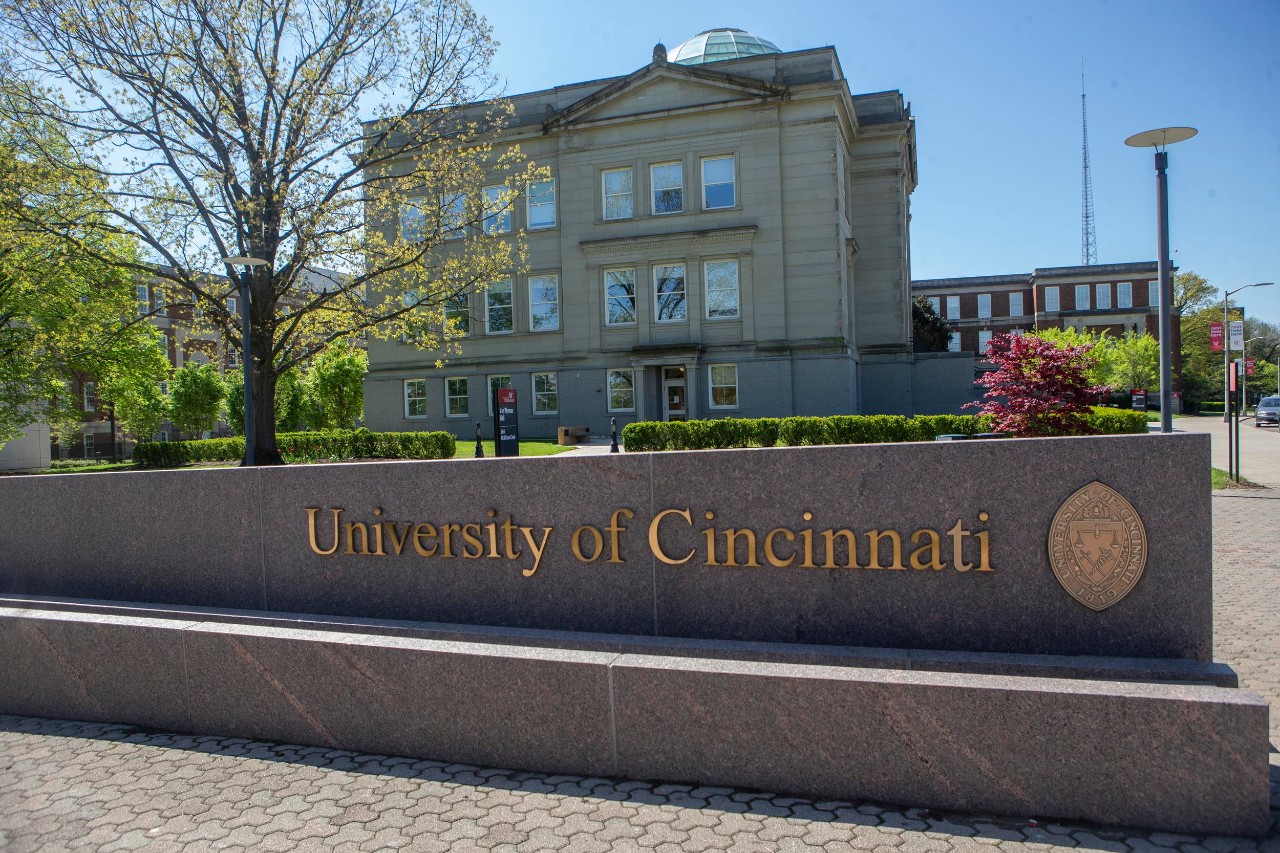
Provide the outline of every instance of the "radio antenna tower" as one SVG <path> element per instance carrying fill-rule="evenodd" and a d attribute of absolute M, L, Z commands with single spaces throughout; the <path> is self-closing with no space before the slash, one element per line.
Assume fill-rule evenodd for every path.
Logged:
<path fill-rule="evenodd" d="M 1082 92 L 1081 96 L 1082 118 L 1082 265 L 1097 264 L 1096 234 L 1095 230 L 1093 196 L 1087 128 L 1087 116 L 1084 71 L 1084 60 L 1082 56 L 1081 71 Z"/>

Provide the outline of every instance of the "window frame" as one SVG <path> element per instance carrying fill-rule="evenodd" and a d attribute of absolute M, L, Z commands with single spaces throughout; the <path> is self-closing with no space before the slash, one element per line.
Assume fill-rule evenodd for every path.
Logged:
<path fill-rule="evenodd" d="M 494 380 L 506 380 L 504 384 L 497 386 L 497 388 L 513 388 L 513 378 L 512 374 L 487 374 L 485 382 L 487 393 L 487 402 L 486 404 L 489 417 L 493 417 L 493 393 L 496 389 L 494 384 Z"/>
<path fill-rule="evenodd" d="M 649 183 L 651 211 L 652 216 L 664 216 L 680 214 L 685 212 L 684 195 L 683 168 L 684 164 L 683 160 L 665 161 L 649 163 Z M 679 187 L 664 188 L 660 191 L 667 192 L 677 188 L 680 195 L 680 205 L 678 209 L 662 211 L 658 210 L 657 197 L 659 190 L 656 186 L 655 177 L 655 170 L 673 166 L 679 168 Z"/>
<path fill-rule="evenodd" d="M 497 190 L 499 196 L 508 191 L 508 187 L 504 185 L 492 185 L 483 187 L 482 192 L 484 208 L 484 213 L 482 219 L 482 228 L 484 233 L 489 236 L 512 233 L 512 207 L 508 204 L 503 210 L 495 210 L 496 201 L 491 195 L 491 190 Z M 506 227 L 494 228 L 489 225 L 491 221 L 495 223 L 504 222 Z"/>
<path fill-rule="evenodd" d="M 402 380 L 403 411 L 405 420 L 419 420 L 429 417 L 429 408 L 427 388 L 427 381 L 425 377 Z M 416 383 L 421 383 L 421 395 L 410 395 L 410 386 Z M 421 414 L 415 414 L 411 412 L 410 402 L 421 402 Z"/>
<path fill-rule="evenodd" d="M 977 319 L 990 319 L 992 316 L 992 293 L 977 293 Z M 984 302 L 985 304 L 985 313 L 984 310 Z"/>
<path fill-rule="evenodd" d="M 984 329 L 978 331 L 977 354 L 984 357 L 987 353 L 987 349 L 993 336 L 993 331 Z"/>
<path fill-rule="evenodd" d="M 606 368 L 606 396 L 607 412 L 612 413 L 634 413 L 636 409 L 636 383 L 635 379 L 636 369 L 628 367 L 622 368 Z M 624 373 L 630 375 L 630 393 L 632 398 L 630 407 L 615 407 L 613 401 L 613 389 L 611 383 L 611 376 L 616 373 L 620 375 Z"/>
<path fill-rule="evenodd" d="M 604 294 L 605 326 L 613 328 L 631 328 L 636 327 L 638 322 L 637 277 L 637 268 L 633 266 L 622 266 L 618 267 L 605 267 L 602 272 Z M 610 281 L 609 274 L 614 272 L 629 272 L 631 277 L 631 293 L 629 297 L 623 296 L 611 296 L 610 291 Z M 631 304 L 631 320 L 622 322 L 615 322 L 611 321 L 610 304 L 614 299 L 619 300 L 629 299 Z"/>
<path fill-rule="evenodd" d="M 135 286 L 135 299 L 137 303 L 138 313 L 139 316 L 145 316 L 150 313 L 151 309 L 152 299 L 148 285 L 144 284 L 139 284 Z"/>
<path fill-rule="evenodd" d="M 238 307 L 239 309 L 238 297 L 233 295 L 227 296 L 225 302 L 227 311 L 230 316 L 237 317 L 239 316 Z"/>
<path fill-rule="evenodd" d="M 941 298 L 937 296 L 929 296 L 927 298 L 934 312 L 938 317 L 942 317 L 942 305 Z"/>
<path fill-rule="evenodd" d="M 946 319 L 960 319 L 961 312 L 960 305 L 960 295 L 946 295 L 946 306 L 947 308 Z"/>
<path fill-rule="evenodd" d="M 558 374 L 554 371 L 537 371 L 530 374 L 532 400 L 531 407 L 532 414 L 536 416 L 550 416 L 559 414 L 558 403 Z M 554 408 L 545 410 L 539 408 L 539 394 L 544 396 L 549 395 L 554 396 L 555 402 Z M 538 378 L 551 376 L 552 390 L 538 392 Z"/>
<path fill-rule="evenodd" d="M 737 157 L 734 153 L 704 156 L 700 158 L 700 174 L 702 190 L 702 209 L 708 211 L 733 209 L 738 206 L 736 188 L 737 181 L 736 162 Z M 730 160 L 731 179 L 728 183 L 732 190 L 732 199 L 730 204 L 712 206 L 707 203 L 707 187 L 712 186 L 724 186 L 726 182 L 720 182 L 713 184 L 708 184 L 706 178 L 706 165 L 709 161 Z"/>
<path fill-rule="evenodd" d="M 462 325 L 462 333 L 456 337 L 469 337 L 471 333 L 471 306 L 469 293 L 460 293 L 446 298 L 444 308 L 444 318 L 446 331 L 453 316 L 461 313 L 465 321 Z M 460 305 L 451 304 L 460 301 Z"/>
<path fill-rule="evenodd" d="M 425 199 L 421 196 L 413 196 L 405 199 L 401 206 L 397 222 L 397 228 L 400 239 L 410 242 L 422 242 L 425 238 L 423 232 L 426 218 L 423 208 Z M 406 223 L 406 213 L 410 209 L 416 214 L 416 221 L 412 223 Z"/>
<path fill-rule="evenodd" d="M 1120 309 L 1130 309 L 1134 307 L 1133 286 L 1133 282 L 1118 282 L 1116 286 L 1116 307 Z"/>
<path fill-rule="evenodd" d="M 731 410 L 740 408 L 739 386 L 740 387 L 738 368 L 737 363 L 716 363 L 708 365 L 707 379 L 708 393 L 708 404 L 710 410 Z M 729 367 L 733 369 L 734 382 L 732 386 L 724 385 L 716 385 L 714 380 L 715 368 Z M 733 387 L 734 402 L 730 404 L 715 404 L 715 388 Z"/>
<path fill-rule="evenodd" d="M 469 377 L 463 376 L 453 376 L 444 378 L 444 413 L 446 418 L 469 418 Z M 461 399 L 464 404 L 464 411 L 457 413 L 453 413 L 451 402 L 456 399 Z M 459 382 L 463 383 L 463 394 L 452 394 L 450 383 Z"/>
<path fill-rule="evenodd" d="M 1100 311 L 1104 310 L 1108 311 L 1112 310 L 1112 298 L 1111 287 L 1109 283 L 1101 283 L 1096 285 L 1094 292 L 1094 308 Z M 1104 300 L 1106 303 L 1105 307 L 1103 304 Z"/>
<path fill-rule="evenodd" d="M 96 456 L 96 442 L 94 434 L 87 432 L 82 435 L 82 451 L 86 459 L 91 458 L 91 455 Z"/>
<path fill-rule="evenodd" d="M 947 351 L 956 353 L 963 352 L 961 338 L 960 330 L 952 328 Z"/>
<path fill-rule="evenodd" d="M 687 263 L 682 262 L 665 263 L 655 262 L 651 268 L 651 277 L 653 284 L 653 301 L 654 317 L 653 321 L 655 325 L 663 325 L 683 323 L 688 323 L 688 274 Z M 659 304 L 658 275 L 660 270 L 673 268 L 678 267 L 683 270 L 681 292 L 683 296 L 682 304 L 683 316 L 678 318 L 670 319 L 664 319 L 660 318 Z"/>
<path fill-rule="evenodd" d="M 1074 310 L 1079 311 L 1088 311 L 1092 310 L 1092 286 L 1089 284 L 1076 284 L 1074 291 L 1074 297 L 1075 301 Z M 1085 304 L 1082 309 L 1081 305 L 1082 300 Z"/>
<path fill-rule="evenodd" d="M 97 407 L 96 386 L 96 381 L 86 381 L 82 383 L 82 411 L 89 412 L 96 412 Z"/>
<path fill-rule="evenodd" d="M 741 266 L 737 258 L 715 258 L 703 260 L 704 314 L 704 319 L 711 321 L 736 321 L 741 319 Z M 712 316 L 711 311 L 711 277 L 708 272 L 708 268 L 714 264 L 732 264 L 734 271 L 734 311 L 732 315 L 720 315 Z M 687 271 L 686 273 L 686 300 L 687 298 Z M 719 292 L 728 288 L 717 288 Z"/>
<path fill-rule="evenodd" d="M 451 241 L 463 239 L 466 235 L 467 225 L 467 195 L 462 192 L 442 193 L 439 201 L 440 209 L 441 241 Z"/>
<path fill-rule="evenodd" d="M 561 323 L 559 275 L 555 273 L 547 273 L 527 276 L 527 283 L 529 298 L 529 332 L 534 333 L 548 333 L 561 331 Z M 556 296 L 554 303 L 534 302 L 534 280 L 549 280 L 553 282 Z M 535 324 L 535 305 L 555 305 L 555 327 L 538 328 Z"/>
<path fill-rule="evenodd" d="M 1010 292 L 1009 298 L 1008 316 L 1024 316 L 1024 294 L 1020 292 Z M 1019 310 L 1015 313 L 1013 310 L 1013 302 L 1016 297 Z"/>
<path fill-rule="evenodd" d="M 1043 291 L 1044 293 L 1044 309 L 1045 313 L 1059 313 L 1061 309 L 1061 304 L 1059 286 L 1045 286 Z M 1053 307 L 1049 306 L 1052 301 Z"/>
<path fill-rule="evenodd" d="M 635 218 L 635 174 L 633 165 L 601 169 L 601 221 L 623 221 Z M 623 172 L 629 173 L 631 180 L 631 190 L 627 194 L 630 198 L 630 212 L 625 216 L 609 216 L 608 202 L 611 196 L 607 190 L 607 176 Z M 615 193 L 612 197 L 617 198 L 623 194 Z"/>
<path fill-rule="evenodd" d="M 513 282 L 511 278 L 491 282 L 485 289 L 485 336 L 511 334 L 515 333 L 514 292 Z M 510 329 L 494 331 L 491 323 L 493 310 L 503 308 L 507 309 L 510 315 Z M 490 299 L 493 293 L 495 285 L 505 285 L 509 301 L 505 306 L 491 304 Z"/>
<path fill-rule="evenodd" d="M 531 231 L 553 229 L 558 226 L 558 190 L 555 177 L 551 177 L 546 181 L 541 181 L 530 184 L 525 194 L 525 212 L 527 229 Z M 547 184 L 551 187 L 551 199 L 549 204 L 551 211 L 551 222 L 546 224 L 533 224 L 531 212 L 534 207 L 533 200 L 533 188 Z M 541 207 L 548 206 L 544 203 L 536 206 Z"/>

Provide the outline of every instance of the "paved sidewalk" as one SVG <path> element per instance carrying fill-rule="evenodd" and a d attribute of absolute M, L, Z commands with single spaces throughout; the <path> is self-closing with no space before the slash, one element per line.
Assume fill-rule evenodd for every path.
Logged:
<path fill-rule="evenodd" d="M 223 738 L 153 733 L 132 727 L 0 716 L 0 851 L 123 850 L 175 851 L 234 850 L 595 851 L 785 851 L 1045 849 L 1072 847 L 1102 850 L 1280 850 L 1280 761 L 1272 754 L 1272 834 L 1264 841 L 1183 836 L 970 815 L 951 815 L 879 804 L 822 802 L 743 791 L 534 774 Z M 1275 703 L 1280 699 L 1280 550 L 1275 539 L 1280 515 L 1280 490 L 1215 494 L 1215 657 L 1236 666 L 1244 684 Z M 1280 742 L 1280 719 L 1272 715 L 1272 742 Z"/>
<path fill-rule="evenodd" d="M 1255 427 L 1252 418 L 1240 422 L 1240 461 L 1242 473 L 1245 479 L 1274 488 L 1280 488 L 1280 431 L 1275 427 Z M 1174 431 L 1203 432 L 1212 435 L 1212 465 L 1224 470 L 1228 470 L 1227 449 L 1227 424 L 1223 422 L 1221 415 L 1174 418 Z"/>

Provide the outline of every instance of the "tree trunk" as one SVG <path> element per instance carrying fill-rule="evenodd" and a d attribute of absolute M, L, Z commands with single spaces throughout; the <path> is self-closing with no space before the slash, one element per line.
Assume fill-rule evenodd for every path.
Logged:
<path fill-rule="evenodd" d="M 257 465 L 280 465 L 285 464 L 277 446 L 274 412 L 274 404 L 277 378 L 272 371 L 263 369 L 261 364 L 255 362 L 253 376 L 253 412 L 255 445 L 255 461 Z"/>

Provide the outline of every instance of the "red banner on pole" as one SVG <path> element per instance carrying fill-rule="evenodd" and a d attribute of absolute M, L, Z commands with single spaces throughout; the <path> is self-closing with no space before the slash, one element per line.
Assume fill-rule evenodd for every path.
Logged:
<path fill-rule="evenodd" d="M 1245 361 L 1245 376 L 1251 376 L 1256 375 L 1256 360 L 1251 358 Z"/>
<path fill-rule="evenodd" d="M 1212 322 L 1210 329 L 1210 344 L 1211 352 L 1220 352 L 1223 350 L 1224 330 L 1222 322 Z"/>

